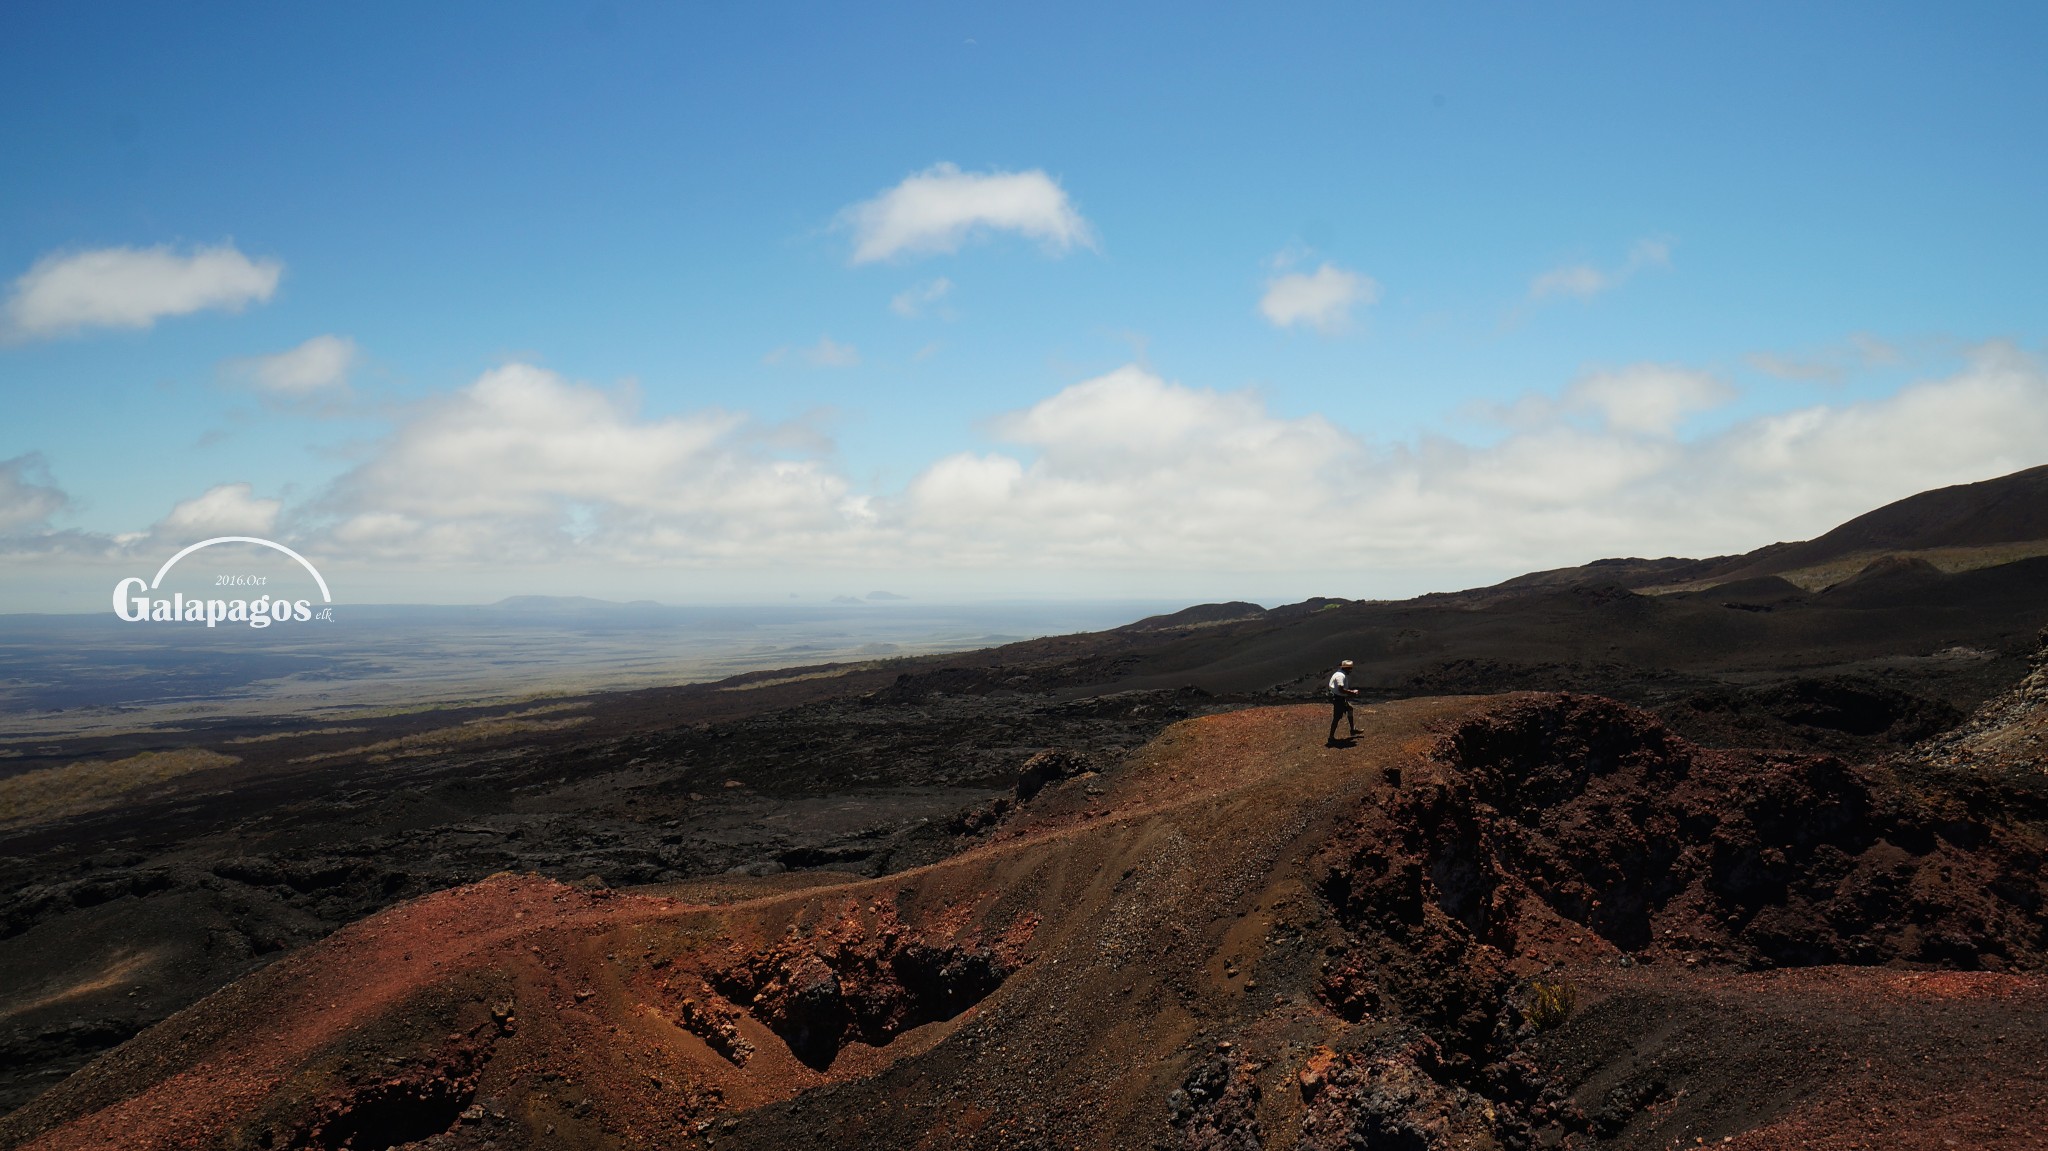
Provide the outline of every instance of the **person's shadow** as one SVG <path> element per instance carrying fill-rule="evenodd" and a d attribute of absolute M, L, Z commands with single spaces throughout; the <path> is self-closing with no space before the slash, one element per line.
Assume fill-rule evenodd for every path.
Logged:
<path fill-rule="evenodd" d="M 1357 736 L 1346 736 L 1327 740 L 1325 746 L 1329 748 L 1355 748 Z"/>

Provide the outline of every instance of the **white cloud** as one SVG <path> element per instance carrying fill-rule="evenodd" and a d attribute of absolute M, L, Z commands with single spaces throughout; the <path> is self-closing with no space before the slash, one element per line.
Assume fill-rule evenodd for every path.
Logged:
<path fill-rule="evenodd" d="M 43 560 L 133 563 L 142 560 L 161 561 L 177 548 L 207 538 L 224 535 L 276 536 L 281 520 L 282 500 L 256 498 L 249 483 L 223 483 L 173 505 L 168 514 L 148 529 L 115 534 L 86 530 L 53 530 L 49 518 L 69 505 L 69 499 L 49 478 L 39 456 L 31 455 L 0 463 L 0 561 Z M 29 593 L 49 597 L 52 589 L 45 588 Z"/>
<path fill-rule="evenodd" d="M 1541 299 L 1562 295 L 1589 297 L 1604 291 L 1615 282 L 1615 276 L 1589 265 L 1580 264 L 1558 267 L 1542 273 L 1532 280 L 1529 291 L 1531 299 Z"/>
<path fill-rule="evenodd" d="M 744 416 L 716 411 L 655 419 L 639 419 L 630 397 L 575 384 L 537 367 L 515 363 L 493 370 L 458 392 L 418 409 L 362 464 L 343 477 L 314 510 L 329 522 L 328 547 L 357 558 L 504 563 L 543 562 L 570 555 L 619 562 L 745 562 L 796 554 L 829 560 L 832 543 L 871 518 L 846 481 L 814 460 L 779 456 Z"/>
<path fill-rule="evenodd" d="M 1664 240 L 1644 239 L 1634 245 L 1626 262 L 1617 268 L 1604 269 L 1588 264 L 1565 265 L 1544 272 L 1533 278 L 1528 291 L 1529 299 L 1535 301 L 1562 296 L 1589 298 L 1624 284 L 1638 272 L 1648 268 L 1661 268 L 1670 266 L 1670 243 Z"/>
<path fill-rule="evenodd" d="M 68 506 L 69 498 L 49 476 L 46 463 L 39 454 L 30 453 L 0 462 L 0 537 L 37 534 L 50 530 L 49 519 Z"/>
<path fill-rule="evenodd" d="M 269 535 L 277 524 L 282 505 L 280 500 L 255 498 L 251 483 L 230 483 L 214 486 L 199 496 L 177 503 L 166 517 L 151 529 L 152 537 L 181 542 L 191 542 L 222 535 Z"/>
<path fill-rule="evenodd" d="M 277 260 L 251 260 L 229 243 L 180 253 L 165 245 L 151 248 L 112 248 L 45 255 L 15 281 L 0 316 L 0 329 L 11 340 L 55 337 L 91 327 L 148 328 L 159 318 L 207 310 L 238 311 L 250 303 L 267 301 L 275 291 L 284 266 Z"/>
<path fill-rule="evenodd" d="M 1313 273 L 1282 273 L 1270 278 L 1258 308 L 1268 321 L 1279 327 L 1306 325 L 1326 334 L 1338 332 L 1348 326 L 1354 306 L 1374 304 L 1381 296 L 1380 286 L 1371 278 L 1324 261 Z"/>
<path fill-rule="evenodd" d="M 1733 391 L 1709 375 L 1649 364 L 1584 378 L 1557 400 L 1523 406 L 1525 423 L 1497 442 L 1478 447 L 1439 436 L 1375 447 L 1318 418 L 1275 417 L 1253 394 L 1193 390 L 1131 367 L 1085 382 L 994 423 L 996 434 L 1027 451 L 953 455 L 928 468 L 909 488 L 905 521 L 915 553 L 941 561 L 1070 569 L 1211 570 L 1494 571 L 1502 575 L 1623 554 L 1722 555 L 1781 539 L 1808 538 L 1864 511 L 1928 488 L 1983 479 L 2048 461 L 2048 370 L 2010 347 L 1993 346 L 1954 377 L 1915 384 L 1886 399 L 1751 418 L 1709 437 L 1686 442 L 1673 434 L 1686 415 L 1726 402 Z"/>
<path fill-rule="evenodd" d="M 2048 366 L 2008 344 L 1993 344 L 1975 350 L 1966 369 L 1946 379 L 1918 382 L 1882 399 L 1837 406 L 1820 406 L 1759 417 L 1707 445 L 1704 454 L 1720 477 L 1726 500 L 1699 510 L 1731 532 L 1748 516 L 1763 524 L 1807 524 L 1798 531 L 1782 531 L 1777 538 L 1801 538 L 1880 505 L 1923 490 L 1993 477 L 2048 461 Z"/>
<path fill-rule="evenodd" d="M 1002 506 L 1012 498 L 1024 477 L 1024 465 L 1016 459 L 996 454 L 985 455 L 963 452 L 943 458 L 932 465 L 913 482 L 910 492 L 914 506 L 927 515 L 972 518 L 985 508 Z"/>
<path fill-rule="evenodd" d="M 1104 567 L 1259 564 L 1278 555 L 1271 547 L 1298 544 L 1318 512 L 1333 505 L 1362 446 L 1321 418 L 1275 419 L 1251 393 L 1223 393 L 1183 387 L 1133 365 L 1067 388 L 1032 407 L 997 420 L 992 428 L 1000 438 L 1035 451 L 1032 463 L 1001 453 L 951 456 L 926 471 L 910 485 L 906 515 L 914 552 L 950 555 L 959 563 L 994 558 L 1036 566 L 1073 564 Z"/>
<path fill-rule="evenodd" d="M 859 353 L 854 346 L 833 341 L 828 335 L 821 335 L 819 343 L 805 348 L 779 347 L 763 356 L 763 363 L 771 366 L 784 364 L 795 358 L 812 367 L 821 368 L 843 368 L 857 366 L 860 362 Z"/>
<path fill-rule="evenodd" d="M 1810 354 L 1752 353 L 1745 362 L 1755 370 L 1777 378 L 1801 382 L 1833 384 L 1843 382 L 1852 370 L 1902 366 L 1906 361 L 1906 355 L 1896 346 L 1868 334 L 1859 333 L 1852 336 L 1843 344 Z"/>
<path fill-rule="evenodd" d="M 855 245 L 850 262 L 860 264 L 910 255 L 954 252 L 973 235 L 987 231 L 1011 231 L 1036 239 L 1052 251 L 1062 252 L 1074 246 L 1093 247 L 1092 228 L 1073 206 L 1063 188 L 1043 171 L 967 173 L 950 163 L 941 163 L 912 175 L 872 199 L 849 206 L 839 213 L 839 223 L 852 231 Z"/>
<path fill-rule="evenodd" d="M 345 392 L 350 374 L 360 357 L 357 345 L 346 337 L 319 335 L 283 353 L 231 362 L 228 366 L 231 371 L 272 396 L 287 399 L 303 399 L 320 393 Z"/>
<path fill-rule="evenodd" d="M 927 283 L 909 288 L 893 297 L 890 304 L 891 311 L 904 318 L 919 318 L 926 307 L 943 299 L 950 293 L 954 285 L 947 277 L 940 277 Z"/>
<path fill-rule="evenodd" d="M 1669 436 L 1686 416 L 1723 405 L 1736 397 L 1735 389 L 1711 375 L 1668 365 L 1636 364 L 1617 371 L 1592 373 L 1578 380 L 1565 392 L 1568 407 L 1597 412 L 1609 427 L 1619 431 Z"/>
<path fill-rule="evenodd" d="M 551 564 L 688 569 L 707 574 L 786 571 L 859 573 L 864 586 L 951 586 L 1012 594 L 1096 578 L 1221 589 L 1313 572 L 1327 595 L 1448 587 L 1469 575 L 1494 578 L 1612 555 L 1706 555 L 1745 551 L 1774 540 L 1808 538 L 1893 499 L 2048 462 L 2048 365 L 2010 345 L 1989 345 L 1947 377 L 1919 381 L 1882 398 L 1739 418 L 1709 435 L 1685 436 L 1686 417 L 1729 400 L 1727 384 L 1682 366 L 1640 364 L 1583 377 L 1554 394 L 1511 405 L 1520 420 L 1485 442 L 1433 435 L 1375 443 L 1320 416 L 1279 415 L 1255 392 L 1194 388 L 1132 365 L 1069 386 L 988 423 L 994 449 L 938 453 L 901 492 L 863 490 L 831 464 L 832 445 L 814 432 L 787 434 L 724 411 L 647 417 L 626 392 L 600 390 L 521 363 L 492 370 L 464 388 L 408 411 L 360 465 L 294 515 L 234 483 L 181 503 L 153 531 L 98 547 L 161 550 L 171 540 L 246 532 L 301 541 L 303 549 L 388 570 L 450 563 L 510 573 Z M 89 551 L 93 540 L 60 541 L 47 527 L 64 498 L 30 460 L 0 464 L 0 521 L 13 555 Z"/>

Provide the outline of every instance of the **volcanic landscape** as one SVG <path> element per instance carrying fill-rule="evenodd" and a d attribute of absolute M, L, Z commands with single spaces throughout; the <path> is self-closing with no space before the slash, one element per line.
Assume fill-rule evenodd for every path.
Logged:
<path fill-rule="evenodd" d="M 789 669 L 705 684 L 322 721 L 251 718 L 5 745 L 0 805 L 0 1146 L 46 1148 L 1654 1148 L 2040 1148 L 2048 1133 L 2048 468 L 1912 497 L 1809 541 L 1711 560 L 1612 560 L 1414 600 L 1205 605 L 1119 628 L 956 655 Z M 1327 746 L 1321 678 L 1340 657 L 1358 660 L 1360 737 Z"/>

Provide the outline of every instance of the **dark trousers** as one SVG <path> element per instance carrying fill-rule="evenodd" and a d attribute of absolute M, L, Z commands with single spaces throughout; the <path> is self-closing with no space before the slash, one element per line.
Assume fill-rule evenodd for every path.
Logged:
<path fill-rule="evenodd" d="M 1355 716 L 1348 698 L 1340 696 L 1334 696 L 1331 701 L 1333 706 L 1333 714 L 1331 722 L 1329 738 L 1335 740 L 1339 722 L 1346 723 L 1351 734 L 1356 734 Z"/>

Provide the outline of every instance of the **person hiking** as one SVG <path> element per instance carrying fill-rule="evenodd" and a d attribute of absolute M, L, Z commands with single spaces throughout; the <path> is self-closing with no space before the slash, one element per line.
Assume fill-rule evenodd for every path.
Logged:
<path fill-rule="evenodd" d="M 1359 695 L 1359 690 L 1348 685 L 1348 674 L 1354 666 L 1353 660 L 1343 659 L 1327 682 L 1329 696 L 1333 706 L 1333 712 L 1326 746 L 1338 746 L 1337 730 L 1340 720 L 1349 726 L 1349 739 L 1359 735 L 1350 699 Z"/>

